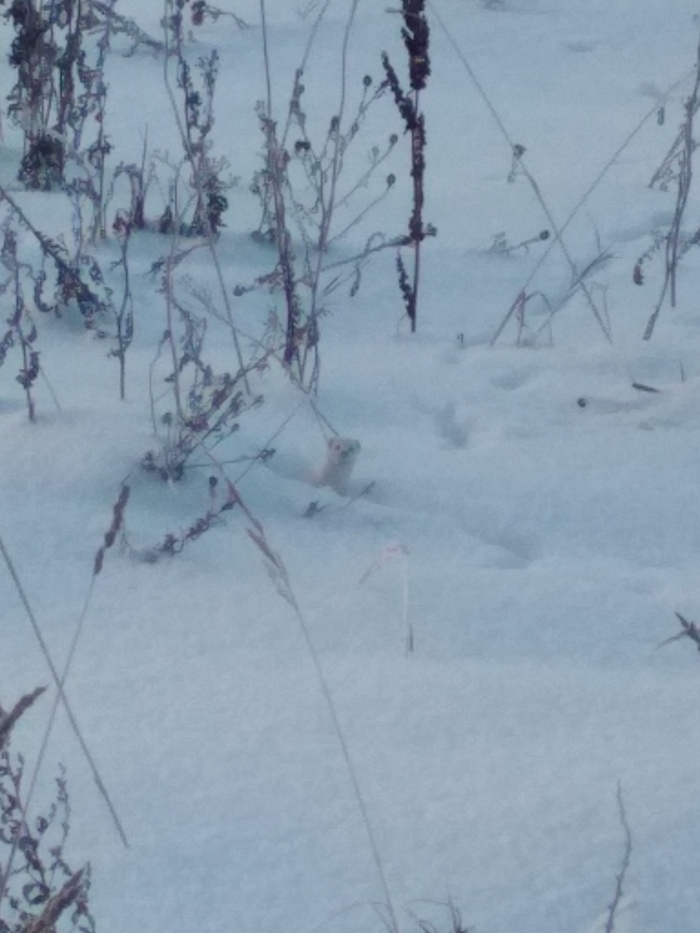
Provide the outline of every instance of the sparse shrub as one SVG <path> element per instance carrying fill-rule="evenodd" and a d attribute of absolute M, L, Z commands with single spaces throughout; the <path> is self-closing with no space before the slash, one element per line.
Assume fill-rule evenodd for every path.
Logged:
<path fill-rule="evenodd" d="M 172 186 L 170 199 L 159 222 L 159 232 L 191 236 L 209 237 L 218 235 L 224 225 L 223 216 L 229 206 L 225 192 L 234 182 L 224 180 L 223 174 L 230 167 L 226 158 L 215 158 L 212 154 L 211 132 L 215 123 L 213 102 L 218 72 L 218 53 L 215 48 L 208 56 L 200 56 L 194 72 L 185 55 L 183 11 L 189 0 L 168 0 L 165 21 L 167 49 L 176 61 L 177 86 L 181 93 L 180 107 L 171 92 L 173 107 L 176 114 L 186 161 L 190 174 L 188 181 L 189 195 L 182 195 L 177 189 L 177 182 Z M 185 220 L 189 204 L 193 204 L 189 218 Z"/>
<path fill-rule="evenodd" d="M 675 309 L 677 301 L 677 270 L 681 259 L 693 245 L 700 243 L 700 227 L 687 236 L 683 233 L 682 226 L 693 180 L 693 159 L 697 144 L 694 137 L 694 120 L 700 106 L 700 46 L 696 56 L 695 81 L 691 92 L 684 102 L 684 119 L 678 134 L 670 150 L 651 180 L 650 187 L 658 187 L 664 191 L 675 186 L 676 202 L 671 225 L 667 233 L 661 237 L 657 230 L 652 247 L 634 264 L 633 281 L 639 285 L 644 284 L 644 265 L 663 248 L 664 260 L 663 280 L 658 300 L 644 331 L 644 340 L 651 339 L 659 314 L 668 294 L 670 306 Z"/>
<path fill-rule="evenodd" d="M 65 775 L 61 768 L 55 782 L 55 798 L 43 812 L 28 813 L 26 762 L 21 754 L 13 754 L 10 747 L 10 735 L 16 722 L 44 691 L 40 689 L 22 698 L 8 713 L 0 708 L 0 846 L 6 850 L 0 877 L 0 930 L 4 933 L 94 933 L 95 923 L 89 909 L 90 865 L 76 872 L 67 863 L 65 851 L 70 825 L 71 812 Z"/>
<path fill-rule="evenodd" d="M 42 258 L 42 268 L 37 272 L 28 263 L 22 263 L 22 267 L 33 281 L 33 299 L 38 310 L 60 316 L 72 307 L 76 308 L 82 316 L 86 327 L 91 328 L 101 316 L 113 313 L 112 293 L 104 278 L 101 268 L 95 257 L 84 251 L 84 245 L 81 238 L 82 229 L 75 230 L 75 251 L 72 256 L 64 241 L 47 236 L 32 223 L 16 201 L 1 185 L 0 194 L 19 222 L 34 238 L 39 247 Z M 46 270 L 47 265 L 51 275 Z"/>
<path fill-rule="evenodd" d="M 181 552 L 187 545 L 195 541 L 212 528 L 222 523 L 224 513 L 242 503 L 234 485 L 229 481 L 224 482 L 225 490 L 221 495 L 219 479 L 212 474 L 208 481 L 209 504 L 205 512 L 197 518 L 185 529 L 176 533 L 169 532 L 155 545 L 144 547 L 137 547 L 132 544 L 126 532 L 122 532 L 122 544 L 131 556 L 142 562 L 153 563 L 164 557 L 172 557 Z"/>
<path fill-rule="evenodd" d="M 232 372 L 218 372 L 202 358 L 208 325 L 207 318 L 198 316 L 176 295 L 175 270 L 192 249 L 172 253 L 160 260 L 153 272 L 160 275 L 160 291 L 165 299 L 167 326 L 159 343 L 156 357 L 151 367 L 151 411 L 154 433 L 159 439 L 159 449 L 146 453 L 142 466 L 168 480 L 178 480 L 182 478 L 186 461 L 197 448 L 209 450 L 238 429 L 238 418 L 246 411 L 262 403 L 262 396 L 252 396 L 247 389 L 247 374 L 262 364 L 257 360 L 247 368 Z M 157 411 L 153 381 L 157 364 L 163 351 L 167 353 L 170 366 L 165 381 L 172 389 L 165 411 Z"/>
<path fill-rule="evenodd" d="M 70 181 L 100 203 L 104 184 L 104 158 L 110 147 L 105 134 L 104 117 L 106 90 L 103 75 L 104 60 L 108 46 L 107 32 L 98 42 L 96 60 L 90 64 L 84 42 L 85 31 L 96 22 L 89 14 L 89 4 L 77 3 L 73 0 L 54 0 L 46 4 L 35 0 L 11 0 L 5 15 L 15 29 L 9 60 L 16 71 L 17 81 L 9 96 L 8 112 L 23 133 L 24 147 L 18 178 L 29 189 L 47 191 L 61 188 Z M 70 160 L 83 168 L 83 180 L 66 177 Z M 88 142 L 84 138 L 88 125 L 97 127 L 95 139 Z"/>
<path fill-rule="evenodd" d="M 17 82 L 8 97 L 8 112 L 23 133 L 23 151 L 18 178 L 29 189 L 44 191 L 62 190 L 71 200 L 72 242 L 65 236 L 53 238 L 31 223 L 15 199 L 3 190 L 3 200 L 39 247 L 40 259 L 24 248 L 19 256 L 15 244 L 14 255 L 17 301 L 23 294 L 20 278 L 30 279 L 34 308 L 60 316 L 77 307 L 87 327 L 95 327 L 104 314 L 114 313 L 111 290 L 96 256 L 89 251 L 88 244 L 106 236 L 106 159 L 112 148 L 105 129 L 107 90 L 104 71 L 111 30 L 110 12 L 115 0 L 98 5 L 105 15 L 100 16 L 89 2 L 59 0 L 43 3 L 32 0 L 12 0 L 4 15 L 16 29 L 9 62 L 16 69 Z M 22 379 L 31 412 L 30 389 L 39 365 L 24 365 Z M 11 241 L 5 238 L 4 264 L 10 261 Z M 22 331 L 33 342 L 36 330 Z M 36 364 L 38 358 L 30 352 L 28 359 Z M 28 352 L 26 338 L 20 342 Z M 94 41 L 85 42 L 88 32 Z"/>
<path fill-rule="evenodd" d="M 284 367 L 300 387 L 308 392 L 317 388 L 320 371 L 320 320 L 328 311 L 324 298 L 339 285 L 339 275 L 327 276 L 326 256 L 330 248 L 387 196 L 396 179 L 390 172 L 376 194 L 338 231 L 334 225 L 338 209 L 349 204 L 361 189 L 365 188 L 394 148 L 398 137 L 392 133 L 384 145 L 371 147 L 368 167 L 341 192 L 340 185 L 350 145 L 355 144 L 370 107 L 386 93 L 387 81 L 375 83 L 370 75 L 363 76 L 359 102 L 352 115 L 347 114 L 348 79 L 347 72 L 347 49 L 358 2 L 353 3 L 346 23 L 341 54 L 340 96 L 337 112 L 331 115 L 321 139 L 315 139 L 310 135 L 304 104 L 304 74 L 316 31 L 327 7 L 323 7 L 318 16 L 301 65 L 296 71 L 285 122 L 281 128 L 274 116 L 264 1 L 261 3 L 267 98 L 255 105 L 263 137 L 263 168 L 256 173 L 250 188 L 261 202 L 261 219 L 254 238 L 274 243 L 277 253 L 276 269 L 256 282 L 282 292 L 285 315 L 270 315 L 268 334 L 271 345 L 277 344 Z M 353 260 L 351 296 L 359 288 L 359 266 L 371 250 L 369 246 Z"/>

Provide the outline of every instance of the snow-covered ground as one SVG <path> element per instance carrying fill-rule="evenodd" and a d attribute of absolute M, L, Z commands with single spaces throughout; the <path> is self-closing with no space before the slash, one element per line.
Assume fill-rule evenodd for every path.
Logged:
<path fill-rule="evenodd" d="M 508 0 L 431 0 L 431 77 L 421 99 L 427 126 L 426 216 L 439 233 L 425 242 L 417 334 L 408 333 L 391 249 L 363 269 L 359 292 L 333 291 L 322 327 L 320 387 L 315 399 L 297 391 L 276 362 L 252 379 L 264 403 L 241 417 L 240 430 L 214 450 L 219 462 L 276 449 L 268 461 L 224 466 L 285 566 L 347 745 L 401 930 L 450 930 L 450 902 L 479 933 L 583 933 L 604 928 L 626 842 L 617 804 L 619 786 L 633 842 L 617 933 L 693 933 L 700 901 L 697 720 L 700 668 L 690 640 L 657 647 L 700 611 L 700 307 L 700 253 L 691 248 L 680 265 L 678 307 L 663 306 L 652 340 L 641 339 L 664 279 L 661 252 L 645 268 L 645 285 L 633 284 L 633 265 L 672 221 L 676 195 L 647 186 L 678 133 L 693 81 L 699 26 L 695 0 Z M 170 248 L 166 237 L 144 232 L 131 244 L 136 336 L 127 356 L 127 399 L 118 400 L 117 364 L 105 343 L 74 320 L 37 316 L 42 369 L 50 383 L 37 382 L 37 422 L 28 422 L 12 353 L 0 372 L 0 532 L 60 670 L 88 595 L 87 612 L 66 688 L 130 841 L 123 848 L 65 716 L 59 713 L 42 769 L 40 791 L 47 795 L 57 762 L 66 764 L 73 809 L 69 860 L 93 865 L 92 907 L 101 933 L 251 933 L 382 930 L 387 907 L 353 784 L 300 619 L 276 590 L 239 508 L 174 557 L 146 563 L 114 547 L 90 590 L 94 562 L 123 479 L 130 478 L 125 528 L 136 551 L 182 531 L 207 510 L 211 465 L 203 452 L 181 483 L 163 483 L 138 468 L 153 447 L 148 375 L 166 324 L 164 301 L 147 269 Z M 217 249 L 229 293 L 275 264 L 273 247 L 251 241 L 260 207 L 248 188 L 263 146 L 253 106 L 266 95 L 257 0 L 219 0 L 251 25 L 240 30 L 229 16 L 199 27 L 186 49 L 192 60 L 216 47 L 220 55 L 214 146 L 238 177 Z M 121 56 L 119 42 L 108 61 L 111 164 L 139 160 L 143 141 L 174 159 L 181 148 L 158 55 Z M 410 211 L 408 146 L 394 102 L 387 94 L 373 107 L 347 157 L 345 185 L 364 172 L 371 147 L 401 136 L 385 168 L 398 176 L 390 195 L 328 253 L 339 261 L 360 250 L 371 233 L 403 234 Z M 11 577 L 0 567 L 2 704 L 51 679 Z M 350 36 L 348 95 L 356 103 L 365 73 L 380 81 L 383 49 L 406 80 L 400 16 L 382 4 L 361 0 Z M 310 132 L 325 128 L 338 107 L 340 49 L 351 3 L 334 0 L 319 28 L 304 79 Z M 274 114 L 281 120 L 319 5 L 268 0 Z M 1 178 L 41 230 L 70 235 L 70 211 L 62 194 L 24 194 L 13 179 L 20 153 L 20 136 L 4 116 Z M 346 497 L 313 485 L 330 426 L 363 445 Z M 281 296 L 259 290 L 231 300 L 246 352 Z M 15 731 L 15 747 L 34 761 L 53 701 L 44 696 Z M 157 36 L 162 7 L 154 0 L 119 0 L 117 8 Z M 236 367 L 231 343 L 212 319 L 204 356 L 220 369 Z M 579 272 L 605 253 L 586 285 L 613 338 L 609 342 L 581 289 L 551 315 Z M 186 263 L 186 275 L 216 292 L 211 255 L 204 249 Z M 700 224 L 700 198 L 692 189 L 682 229 L 692 234 Z M 521 288 L 529 295 L 521 334 L 515 315 L 498 331 Z M 361 189 L 335 221 L 344 227 L 371 197 Z M 525 147 L 526 170 L 509 182 L 512 142 Z M 13 33 L 1 24 L 3 89 L 12 85 L 6 54 Z M 514 251 L 492 249 L 536 238 L 545 229 L 551 236 Z M 166 364 L 155 370 L 156 394 L 164 398 Z M 100 248 L 105 265 L 116 256 L 110 243 Z M 156 162 L 164 190 L 168 166 Z"/>

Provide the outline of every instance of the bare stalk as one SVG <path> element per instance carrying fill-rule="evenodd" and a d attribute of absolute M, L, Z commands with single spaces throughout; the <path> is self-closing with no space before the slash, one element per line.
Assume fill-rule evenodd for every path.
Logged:
<path fill-rule="evenodd" d="M 420 110 L 420 91 L 425 88 L 430 74 L 429 47 L 429 28 L 424 9 L 425 0 L 402 0 L 402 9 L 393 11 L 402 14 L 404 22 L 401 32 L 408 55 L 408 67 L 411 92 L 404 91 L 386 52 L 382 53 L 382 61 L 387 80 L 411 141 L 411 173 L 413 192 L 413 205 L 408 224 L 409 243 L 413 248 L 413 274 L 410 282 L 400 251 L 397 251 L 396 263 L 399 283 L 412 333 L 416 331 L 421 262 L 421 244 L 427 235 L 434 235 L 436 230 L 430 225 L 423 224 L 426 131 L 424 114 Z"/>
<path fill-rule="evenodd" d="M 677 193 L 674 214 L 669 232 L 666 237 L 664 247 L 665 262 L 664 279 L 659 298 L 643 335 L 646 341 L 651 338 L 661 309 L 668 292 L 671 307 L 675 309 L 677 294 L 676 290 L 677 270 L 679 259 L 679 246 L 681 227 L 693 179 L 693 156 L 696 145 L 693 136 L 694 118 L 700 105 L 700 42 L 696 57 L 696 71 L 695 80 L 690 96 L 685 102 L 685 118 L 679 142 L 681 143 L 678 159 Z"/>
<path fill-rule="evenodd" d="M 618 783 L 617 794 L 618 813 L 624 836 L 624 848 L 620 868 L 617 874 L 613 898 L 609 906 L 606 921 L 604 928 L 604 933 L 614 933 L 616 919 L 622 899 L 624 883 L 628 872 L 631 859 L 632 847 L 632 836 L 625 809 L 621 785 Z"/>
<path fill-rule="evenodd" d="M 497 125 L 502 135 L 507 142 L 514 157 L 516 167 L 526 178 L 529 183 L 554 235 L 550 245 L 538 264 L 538 269 L 553 247 L 558 245 L 575 280 L 579 276 L 573 259 L 562 237 L 563 230 L 571 221 L 593 189 L 599 182 L 614 160 L 609 163 L 569 216 L 564 224 L 560 226 L 556 222 L 536 180 L 526 167 L 522 158 L 526 149 L 514 141 L 476 74 L 436 9 L 433 0 L 427 0 L 434 17 L 465 69 L 469 77 Z M 608 325 L 596 304 L 586 283 L 581 283 L 581 289 L 588 305 L 608 342 L 612 344 L 612 335 Z M 497 334 L 491 341 L 492 346 L 505 325 L 504 321 L 499 327 Z M 641 126 L 625 141 L 625 147 Z M 533 272 L 525 287 L 532 280 Z M 620 155 L 619 149 L 614 158 Z"/>
<path fill-rule="evenodd" d="M 113 822 L 123 844 L 128 848 L 128 841 L 121 822 L 87 743 L 83 735 L 65 691 L 65 684 L 75 646 L 75 637 L 68 661 L 61 675 L 59 674 L 19 576 L 2 537 L 0 535 L 0 553 L 19 596 L 57 689 L 57 692 L 52 712 L 42 745 L 42 749 L 35 765 L 31 789 L 24 807 L 28 807 L 32 789 L 35 784 L 55 715 L 57 703 L 62 703 L 73 731 L 101 795 L 106 804 Z M 94 585 L 96 575 L 94 572 L 78 625 L 78 631 L 81 629 L 87 610 Z"/>
<path fill-rule="evenodd" d="M 314 21 L 297 74 L 299 80 L 304 73 L 318 30 L 320 25 L 330 4 L 331 0 L 325 0 L 321 8 Z M 294 103 L 294 98 L 291 99 L 284 130 L 280 143 L 283 149 L 286 144 L 287 136 L 291 127 L 294 113 L 293 105 Z M 264 22 L 262 27 L 265 28 Z"/>
<path fill-rule="evenodd" d="M 372 856 L 385 899 L 391 933 L 399 933 L 399 926 L 382 859 L 353 760 L 332 693 L 307 623 L 294 592 L 287 569 L 280 555 L 270 546 L 261 523 L 256 519 L 239 498 L 238 502 L 253 527 L 248 530 L 249 536 L 261 553 L 266 567 L 278 593 L 292 609 L 301 633 L 336 735 L 367 836 Z"/>
<path fill-rule="evenodd" d="M 273 104 L 267 21 L 265 0 L 260 0 L 264 68 L 266 85 L 266 110 L 263 120 L 268 179 L 270 178 L 275 218 L 275 237 L 278 253 L 286 311 L 285 339 L 283 354 L 283 363 L 287 368 L 291 367 L 298 354 L 297 335 L 301 320 L 301 312 L 295 287 L 291 236 L 287 227 L 284 197 L 282 189 L 286 158 L 284 147 L 277 140 L 276 125 L 273 119 Z"/>
<path fill-rule="evenodd" d="M 180 380 L 180 369 L 174 328 L 173 299 L 174 288 L 173 277 L 175 245 L 176 241 L 174 236 L 171 245 L 171 250 L 165 260 L 165 267 L 163 282 L 166 303 L 167 335 L 167 342 L 170 352 L 173 371 L 173 392 L 175 401 L 178 423 L 183 423 L 185 419 L 183 410 Z"/>
<path fill-rule="evenodd" d="M 340 170 L 342 123 L 345 112 L 347 89 L 347 56 L 350 36 L 357 10 L 359 0 L 353 0 L 344 32 L 341 56 L 340 100 L 337 113 L 333 118 L 335 127 L 329 189 L 327 199 L 323 200 L 324 195 L 323 186 L 318 190 L 322 199 L 321 210 L 321 224 L 317 243 L 316 260 L 312 279 L 309 315 L 312 327 L 316 330 L 319 309 L 318 298 L 324 255 L 327 249 L 335 205 L 337 185 Z M 308 350 L 307 344 L 301 366 L 302 383 Z"/>
<path fill-rule="evenodd" d="M 424 200 L 423 181 L 424 159 L 422 153 L 424 142 L 424 128 L 422 124 L 412 131 L 412 147 L 414 168 L 412 173 L 414 186 L 414 220 L 411 226 L 415 226 L 417 235 L 414 240 L 414 253 L 413 282 L 412 286 L 414 305 L 414 313 L 411 319 L 411 331 L 415 332 L 416 324 L 421 264 L 421 247 L 423 236 L 423 230 L 422 213 Z M 419 106 L 420 90 L 416 89 L 414 93 L 414 106 L 416 114 L 420 113 Z"/>
<path fill-rule="evenodd" d="M 214 268 L 229 327 L 231 333 L 238 364 L 246 391 L 250 395 L 251 391 L 234 316 L 231 302 L 216 248 L 214 235 L 207 210 L 203 212 L 203 221 L 205 228 L 205 238 Z M 163 73 L 165 86 L 185 153 L 192 168 L 193 183 L 196 189 L 198 202 L 202 204 L 206 201 L 202 178 L 196 170 L 196 158 L 189 140 L 188 134 L 176 102 L 168 70 L 169 57 L 171 51 L 169 33 L 165 28 L 165 54 L 163 60 Z M 164 0 L 164 21 L 167 22 L 169 5 L 169 0 Z"/>

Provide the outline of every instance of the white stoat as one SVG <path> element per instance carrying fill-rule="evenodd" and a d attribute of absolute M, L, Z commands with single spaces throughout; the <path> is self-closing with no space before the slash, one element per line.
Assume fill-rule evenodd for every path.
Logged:
<path fill-rule="evenodd" d="M 334 437 L 327 440 L 327 455 L 323 467 L 315 479 L 316 485 L 330 487 L 340 495 L 345 495 L 347 491 L 347 484 L 353 469 L 361 448 L 360 442 L 353 439 L 341 437 Z"/>

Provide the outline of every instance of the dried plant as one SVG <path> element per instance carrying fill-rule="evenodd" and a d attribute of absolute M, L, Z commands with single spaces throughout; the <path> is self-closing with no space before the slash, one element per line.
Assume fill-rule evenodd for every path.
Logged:
<path fill-rule="evenodd" d="M 104 81 L 104 62 L 109 43 L 108 28 L 104 28 L 97 43 L 94 62 L 89 61 L 85 35 L 89 28 L 103 28 L 91 15 L 89 4 L 66 0 L 43 3 L 38 0 L 12 0 L 5 15 L 15 29 L 10 55 L 10 64 L 16 71 L 16 82 L 9 96 L 9 114 L 22 131 L 24 143 L 18 179 L 28 188 L 45 191 L 59 189 L 70 183 L 100 203 L 104 180 L 104 159 L 110 148 L 105 132 L 106 85 Z M 68 179 L 66 170 L 71 160 L 83 168 L 83 178 Z M 84 138 L 88 127 L 96 127 L 95 138 L 89 141 Z M 104 6 L 113 6 L 114 0 Z"/>
<path fill-rule="evenodd" d="M 176 83 L 180 93 L 180 106 L 172 99 L 176 111 L 186 161 L 190 175 L 188 182 L 190 194 L 183 199 L 173 187 L 171 198 L 160 221 L 160 232 L 191 236 L 212 237 L 217 235 L 224 225 L 223 216 L 229 205 L 224 192 L 234 183 L 222 177 L 230 166 L 226 159 L 213 157 L 211 134 L 215 122 L 213 101 L 218 71 L 218 53 L 215 48 L 208 56 L 200 56 L 193 71 L 185 53 L 184 22 L 183 11 L 190 0 L 166 0 L 166 15 L 164 19 L 167 50 L 176 63 Z M 184 201 L 193 203 L 192 216 L 184 220 Z"/>
<path fill-rule="evenodd" d="M 114 9 L 115 4 L 114 0 L 90 0 L 84 13 L 86 28 L 100 30 L 107 28 L 109 36 L 120 35 L 126 36 L 132 43 L 126 54 L 131 56 L 141 45 L 155 54 L 165 52 L 165 46 L 162 41 L 151 36 L 146 32 L 132 19 L 120 13 Z"/>
<path fill-rule="evenodd" d="M 442 933 L 443 929 L 447 933 L 473 933 L 474 927 L 466 926 L 463 920 L 461 911 L 450 898 L 445 904 L 434 904 L 431 906 L 441 908 L 441 913 L 447 912 L 448 918 L 448 926 L 444 927 L 441 923 L 434 922 L 423 918 L 412 912 L 411 915 L 421 933 Z"/>
<path fill-rule="evenodd" d="M 263 397 L 251 395 L 247 389 L 247 375 L 263 364 L 258 360 L 234 372 L 217 372 L 203 357 L 208 326 L 208 317 L 197 316 L 176 294 L 176 269 L 197 247 L 178 248 L 174 238 L 170 253 L 159 261 L 152 271 L 160 275 L 159 291 L 164 296 L 167 325 L 159 343 L 156 356 L 151 367 L 151 411 L 154 433 L 159 440 L 158 449 L 147 453 L 141 463 L 148 471 L 154 471 L 164 479 L 177 480 L 182 478 L 187 461 L 196 449 L 209 450 L 238 430 L 238 419 L 246 411 L 261 404 Z M 169 359 L 169 372 L 164 378 L 170 389 L 164 411 L 157 410 L 154 382 L 157 367 L 164 349 Z"/>
<path fill-rule="evenodd" d="M 676 202 L 670 228 L 663 239 L 655 238 L 654 246 L 638 260 L 634 267 L 633 278 L 636 284 L 644 284 L 643 266 L 652 255 L 663 246 L 664 260 L 664 276 L 658 300 L 650 317 L 643 335 L 645 340 L 651 339 L 659 315 L 668 294 L 670 307 L 675 309 L 677 301 L 677 271 L 680 260 L 690 247 L 700 242 L 700 228 L 690 236 L 683 236 L 682 226 L 693 180 L 693 159 L 697 144 L 694 138 L 694 120 L 700 106 L 700 41 L 696 53 L 695 80 L 690 94 L 684 102 L 684 118 L 679 133 L 667 155 L 651 180 L 650 187 L 657 186 L 663 190 L 675 186 Z"/>
<path fill-rule="evenodd" d="M 113 224 L 113 231 L 120 249 L 120 258 L 112 264 L 112 271 L 120 269 L 123 277 L 122 296 L 118 307 L 112 303 L 111 307 L 114 314 L 114 335 L 102 330 L 97 332 L 100 337 L 113 337 L 115 345 L 110 351 L 109 356 L 117 359 L 119 366 L 119 398 L 124 401 L 126 394 L 126 354 L 133 340 L 134 329 L 133 298 L 131 290 L 131 279 L 129 263 L 129 247 L 134 227 L 131 213 L 121 210 L 118 211 Z"/>
<path fill-rule="evenodd" d="M 55 797 L 47 809 L 30 817 L 27 811 L 25 761 L 22 755 L 11 753 L 10 733 L 18 720 L 43 692 L 42 688 L 20 699 L 8 713 L 0 708 L 0 846 L 6 847 L 8 853 L 0 869 L 0 930 L 9 933 L 94 933 L 95 924 L 89 909 L 90 867 L 74 872 L 66 861 L 65 850 L 70 828 L 71 811 L 65 776 L 61 768 L 55 782 Z"/>
<path fill-rule="evenodd" d="M 341 52 L 340 92 L 337 112 L 331 115 L 320 139 L 314 138 L 309 128 L 304 103 L 304 76 L 315 35 L 329 3 L 325 3 L 317 15 L 301 65 L 296 71 L 284 124 L 275 119 L 265 3 L 260 0 L 267 95 L 255 105 L 263 137 L 263 168 L 256 173 L 250 188 L 261 202 L 261 219 L 254 237 L 274 243 L 278 257 L 275 270 L 257 280 L 283 296 L 284 315 L 270 315 L 269 343 L 277 344 L 283 365 L 304 392 L 317 388 L 320 370 L 320 319 L 329 311 L 324 299 L 339 285 L 339 275 L 327 276 L 326 256 L 330 247 L 364 219 L 394 186 L 395 176 L 389 172 L 375 194 L 338 230 L 335 225 L 337 210 L 348 206 L 378 173 L 399 138 L 393 133 L 385 145 L 371 147 L 367 167 L 342 190 L 341 183 L 350 146 L 355 145 L 370 108 L 388 89 L 385 81 L 376 84 L 368 74 L 362 78 L 359 102 L 349 113 L 348 99 L 347 51 L 358 2 L 352 2 L 344 30 Z M 341 280 L 352 279 L 351 295 L 359 288 L 359 266 L 366 257 L 364 253 L 353 260 L 355 271 Z M 241 286 L 239 294 L 249 290 Z"/>
<path fill-rule="evenodd" d="M 681 631 L 675 635 L 664 640 L 658 647 L 662 647 L 679 640 L 687 638 L 691 640 L 700 652 L 700 627 L 695 623 L 688 620 L 678 612 L 675 612 L 676 617 L 681 624 Z"/>
<path fill-rule="evenodd" d="M 80 208 L 85 200 L 92 207 L 92 217 L 86 234 L 90 242 L 106 238 L 107 234 L 106 209 L 106 160 L 112 149 L 112 144 L 106 133 L 107 84 L 104 77 L 106 57 L 110 47 L 111 20 L 107 19 L 103 23 L 90 29 L 93 34 L 98 33 L 94 63 L 88 67 L 84 52 L 78 58 L 78 72 L 81 90 L 75 97 L 73 108 L 77 114 L 69 156 L 79 170 L 67 181 L 66 189 Z M 89 119 L 97 128 L 94 138 L 86 146 L 83 142 L 83 135 Z M 117 0 L 108 0 L 108 6 L 113 7 Z"/>
<path fill-rule="evenodd" d="M 413 250 L 413 268 L 410 280 L 406 270 L 400 250 L 397 250 L 396 262 L 400 289 L 412 331 L 416 331 L 419 287 L 421 266 L 421 245 L 426 236 L 435 234 L 435 229 L 423 222 L 426 132 L 425 127 L 425 118 L 420 105 L 420 92 L 425 89 L 430 72 L 429 47 L 429 27 L 425 13 L 425 0 L 402 0 L 401 14 L 405 23 L 400 31 L 408 54 L 410 93 L 404 90 L 386 52 L 382 53 L 382 62 L 387 80 L 411 143 L 411 173 L 413 192 L 413 207 L 408 224 L 409 240 Z"/>
<path fill-rule="evenodd" d="M 33 393 L 33 386 L 40 372 L 39 353 L 35 345 L 38 334 L 28 306 L 25 300 L 22 271 L 17 252 L 17 236 L 8 221 L 4 225 L 2 246 L 0 250 L 0 262 L 7 271 L 9 276 L 0 284 L 0 296 L 9 295 L 14 307 L 7 320 L 8 328 L 0 340 L 0 367 L 4 362 L 10 349 L 17 346 L 20 350 L 22 365 L 16 378 L 24 390 L 29 420 L 34 421 L 36 411 Z"/>
<path fill-rule="evenodd" d="M 41 252 L 42 268 L 36 272 L 27 264 L 26 268 L 33 281 L 33 300 L 39 311 L 60 316 L 72 307 L 76 308 L 82 316 L 86 327 L 92 328 L 100 318 L 114 313 L 111 289 L 105 281 L 101 268 L 96 258 L 85 250 L 81 231 L 78 227 L 74 231 L 75 248 L 72 255 L 63 238 L 55 239 L 45 234 L 32 223 L 14 198 L 4 187 L 0 186 L 0 196 L 8 206 L 19 222 L 34 238 Z"/>
<path fill-rule="evenodd" d="M 233 509 L 240 501 L 236 488 L 229 480 L 224 480 L 225 491 L 221 495 L 219 479 L 212 474 L 208 479 L 209 501 L 206 511 L 183 530 L 176 532 L 168 532 L 158 544 L 145 547 L 136 547 L 131 542 L 125 529 L 122 531 L 121 542 L 128 554 L 137 560 L 148 563 L 154 563 L 163 557 L 172 557 L 181 552 L 186 545 L 195 541 L 212 528 L 222 524 L 222 514 Z"/>
<path fill-rule="evenodd" d="M 521 249 L 528 253 L 530 246 L 548 240 L 550 236 L 549 230 L 544 229 L 538 235 L 531 237 L 514 244 L 509 242 L 505 232 L 500 232 L 493 237 L 493 241 L 487 252 L 490 256 L 496 256 L 502 258 L 508 258 Z"/>
<path fill-rule="evenodd" d="M 230 17 L 239 28 L 244 29 L 249 28 L 249 25 L 240 17 L 232 11 L 226 11 L 212 5 L 202 0 L 193 0 L 191 7 L 191 19 L 192 25 L 197 26 L 202 25 L 207 18 L 216 23 L 220 17 Z"/>
<path fill-rule="evenodd" d="M 146 198 L 149 186 L 155 175 L 155 169 L 153 163 L 147 168 L 148 152 L 148 139 L 144 136 L 141 159 L 140 164 L 132 163 L 120 163 L 116 168 L 113 173 L 106 199 L 109 203 L 114 196 L 115 190 L 121 178 L 125 178 L 129 186 L 129 207 L 121 209 L 122 216 L 128 220 L 130 231 L 139 231 L 147 229 L 146 208 Z"/>
<path fill-rule="evenodd" d="M 281 556 L 272 546 L 267 537 L 264 526 L 250 511 L 239 497 L 238 504 L 249 522 L 248 535 L 260 554 L 271 582 L 276 591 L 292 610 L 311 662 L 340 748 L 352 787 L 384 898 L 384 905 L 387 912 L 386 922 L 391 933 L 399 933 L 400 929 L 381 854 L 354 763 L 338 713 L 336 705 L 310 630 L 303 612 L 297 600 L 288 570 Z"/>
<path fill-rule="evenodd" d="M 0 555 L 20 600 L 56 688 L 56 692 L 41 748 L 36 762 L 24 809 L 28 806 L 45 753 L 59 705 L 63 706 L 72 730 L 82 751 L 98 790 L 106 805 L 122 843 L 128 848 L 128 840 L 107 788 L 88 745 L 65 690 L 65 685 L 82 631 L 95 582 L 102 568 L 106 551 L 112 546 L 123 521 L 124 511 L 129 495 L 129 486 L 123 486 L 113 507 L 111 523 L 103 538 L 103 542 L 96 552 L 88 594 L 81 614 L 78 621 L 63 669 L 61 674 L 54 661 L 36 616 L 29 601 L 28 595 L 1 535 L 0 540 Z M 0 747 L 7 732 L 4 725 L 0 725 Z M 12 863 L 16 846 L 14 844 L 7 863 Z M 6 721 L 0 715 L 0 721 L 6 725 Z M 6 869 L 5 876 L 10 874 Z"/>

